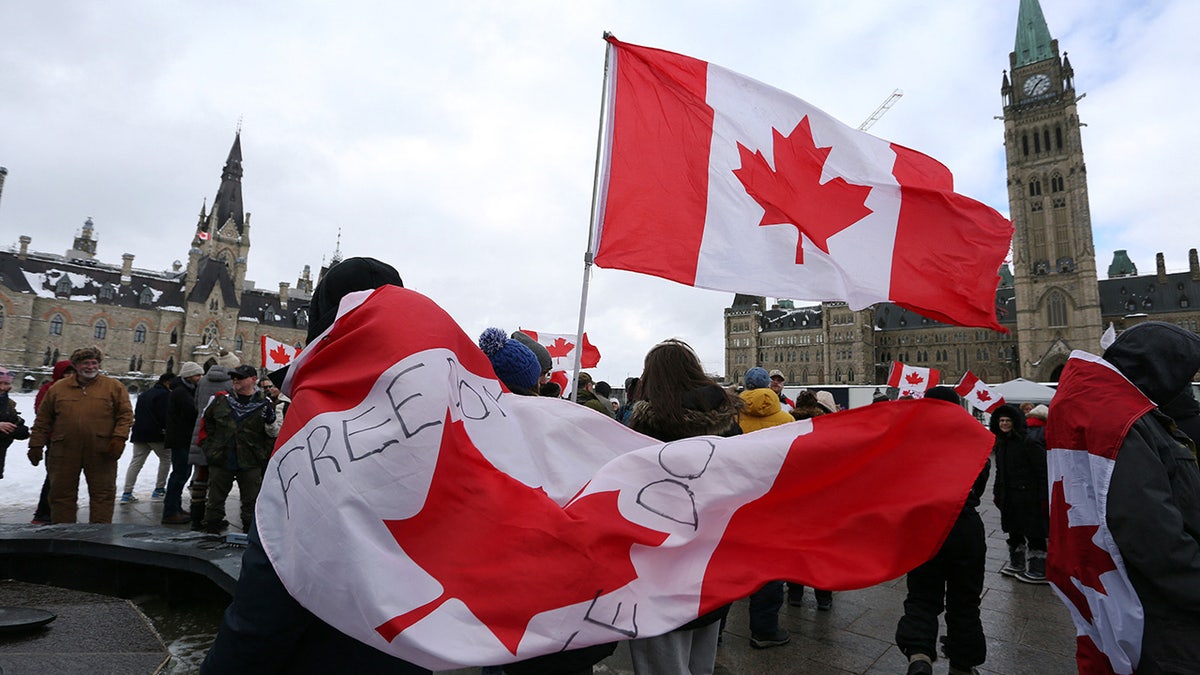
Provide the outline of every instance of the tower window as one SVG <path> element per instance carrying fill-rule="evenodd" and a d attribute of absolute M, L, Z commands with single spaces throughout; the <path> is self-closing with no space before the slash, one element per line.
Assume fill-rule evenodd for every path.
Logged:
<path fill-rule="evenodd" d="M 170 345 L 178 345 L 178 328 L 173 328 L 170 335 Z"/>
<path fill-rule="evenodd" d="M 1047 152 L 1049 152 L 1051 148 L 1050 138 L 1050 134 L 1048 129 L 1044 129 L 1043 134 L 1045 147 Z"/>
<path fill-rule="evenodd" d="M 1042 195 L 1042 190 L 1039 179 L 1035 178 L 1030 181 L 1029 186 L 1029 196 L 1034 197 Z"/>
<path fill-rule="evenodd" d="M 1023 155 L 1028 156 L 1029 154 L 1029 142 L 1027 134 L 1022 134 L 1022 145 Z"/>
<path fill-rule="evenodd" d="M 1034 150 L 1035 154 L 1041 153 L 1041 149 L 1040 136 L 1035 131 L 1033 135 L 1034 143 Z"/>
<path fill-rule="evenodd" d="M 1056 174 L 1051 177 L 1051 192 L 1053 193 L 1062 192 L 1064 189 L 1064 179 L 1060 174 Z"/>
<path fill-rule="evenodd" d="M 1055 131 L 1056 145 L 1056 149 L 1061 151 L 1063 147 L 1063 137 L 1062 130 L 1061 126 L 1056 126 Z"/>
<path fill-rule="evenodd" d="M 1047 301 L 1047 322 L 1050 327 L 1063 327 L 1067 326 L 1067 311 L 1065 299 L 1062 294 L 1058 292 L 1054 292 L 1049 297 Z"/>

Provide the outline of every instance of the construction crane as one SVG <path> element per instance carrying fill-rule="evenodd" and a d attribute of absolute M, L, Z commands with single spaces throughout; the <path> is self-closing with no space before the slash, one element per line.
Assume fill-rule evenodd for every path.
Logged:
<path fill-rule="evenodd" d="M 866 131 L 888 111 L 903 94 L 903 90 L 895 89 L 879 106 L 857 129 L 861 131 Z"/>

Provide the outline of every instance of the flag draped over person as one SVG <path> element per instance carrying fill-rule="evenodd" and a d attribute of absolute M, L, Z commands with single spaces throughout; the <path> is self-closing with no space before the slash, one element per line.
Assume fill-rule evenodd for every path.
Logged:
<path fill-rule="evenodd" d="M 981 380 L 972 372 L 968 370 L 955 387 L 955 391 L 974 408 L 982 412 L 990 413 L 1005 402 L 1003 397 Z"/>
<path fill-rule="evenodd" d="M 1011 223 L 992 208 L 954 192 L 952 175 L 943 165 L 928 156 L 850 128 L 799 98 L 709 63 L 670 52 L 624 43 L 610 36 L 605 148 L 600 169 L 598 206 L 592 239 L 595 265 L 650 274 L 696 287 L 807 300 L 844 300 L 855 310 L 885 300 L 947 323 L 1004 330 L 995 317 L 995 292 L 1012 233 Z"/>
<path fill-rule="evenodd" d="M 893 362 L 889 373 L 888 386 L 899 389 L 898 397 L 922 398 L 928 389 L 938 384 L 940 375 L 938 370 L 930 368 L 913 366 L 899 362 Z"/>
<path fill-rule="evenodd" d="M 469 665 L 500 664 L 576 646 L 661 634 L 754 591 L 769 579 L 789 579 L 827 589 L 857 589 L 897 577 L 932 556 L 948 532 L 991 448 L 991 436 L 959 407 L 933 400 L 873 406 L 730 438 L 700 437 L 664 444 L 568 401 L 508 394 L 475 344 L 435 303 L 413 291 L 389 286 L 345 296 L 334 325 L 304 350 L 290 369 L 284 389 L 293 399 L 258 499 L 256 519 L 264 549 L 289 593 L 322 620 L 368 645 L 435 670 Z"/>
<path fill-rule="evenodd" d="M 287 365 L 293 361 L 298 353 L 299 349 L 264 334 L 261 341 L 262 360 L 263 368 L 268 372 L 273 372 Z"/>
<path fill-rule="evenodd" d="M 1107 523 L 1107 493 L 1117 456 L 1133 423 L 1156 406 L 1142 392 L 1111 365 L 1095 355 L 1076 350 L 1063 369 L 1056 394 L 1050 406 L 1046 429 L 1048 476 L 1050 483 L 1050 518 L 1047 577 L 1069 611 L 1077 629 L 1077 662 L 1080 673 L 1135 673 L 1141 651 L 1144 620 L 1143 606 L 1130 580 L 1120 552 Z"/>

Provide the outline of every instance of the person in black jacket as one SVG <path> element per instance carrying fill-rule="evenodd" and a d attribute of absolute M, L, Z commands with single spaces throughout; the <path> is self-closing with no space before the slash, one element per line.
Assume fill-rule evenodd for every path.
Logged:
<path fill-rule="evenodd" d="M 174 525 L 189 524 L 191 520 L 190 514 L 182 509 L 182 490 L 190 474 L 189 454 L 191 435 L 197 415 L 195 400 L 197 383 L 204 374 L 201 365 L 192 361 L 186 361 L 181 366 L 180 373 L 174 382 L 167 400 L 167 408 L 164 443 L 170 453 L 171 463 L 171 473 L 167 483 L 162 520 L 163 524 Z"/>
<path fill-rule="evenodd" d="M 233 601 L 224 614 L 218 634 L 201 667 L 201 674 L 252 673 L 324 674 L 329 673 L 386 673 L 398 675 L 429 675 L 430 671 L 383 652 L 342 633 L 306 609 L 288 593 L 261 544 L 257 524 L 248 530 L 248 540 Z M 341 297 L 354 291 L 374 289 L 386 284 L 403 286 L 400 276 L 391 266 L 374 259 L 356 257 L 346 259 L 331 268 L 315 289 L 309 312 L 308 345 L 333 324 Z M 271 373 L 272 379 L 283 379 L 287 366 Z"/>
<path fill-rule="evenodd" d="M 986 537 L 983 523 L 977 511 L 989 476 L 990 464 L 988 460 L 973 484 L 961 512 L 942 546 L 932 559 L 909 572 L 906 579 L 908 593 L 904 603 L 904 614 L 898 622 L 895 639 L 899 650 L 909 658 L 908 675 L 931 675 L 936 653 L 939 615 L 945 610 L 947 636 L 944 643 L 952 675 L 969 674 L 986 659 L 986 642 L 980 617 L 980 604 L 983 588 L 986 553 Z M 925 398 L 960 404 L 959 397 L 951 387 L 939 386 L 926 391 Z"/>
<path fill-rule="evenodd" d="M 646 356 L 639 387 L 640 396 L 629 417 L 629 428 L 664 442 L 704 435 L 732 436 L 741 433 L 738 423 L 741 400 L 713 382 L 705 373 L 697 356 L 685 342 L 668 340 L 653 347 Z M 657 636 L 632 640 L 629 645 L 636 675 L 713 673 L 722 620 L 728 612 L 727 606 L 700 617 L 672 632 Z"/>
<path fill-rule="evenodd" d="M 133 454 L 126 472 L 124 488 L 119 502 L 125 506 L 139 501 L 133 493 L 137 478 L 148 456 L 153 452 L 158 459 L 159 465 L 154 489 L 150 497 L 156 500 L 165 498 L 165 487 L 170 468 L 170 455 L 164 443 L 168 396 L 170 392 L 170 384 L 176 377 L 173 373 L 167 372 L 160 376 L 155 384 L 137 397 L 130 439 L 133 449 Z"/>
<path fill-rule="evenodd" d="M 1181 432 L 1171 417 L 1154 408 L 1134 421 L 1116 455 L 1108 488 L 1106 521 L 1145 614 L 1139 661 L 1135 671 L 1140 675 L 1159 673 L 1200 673 L 1200 586 L 1200 476 L 1194 440 Z M 1142 322 L 1122 332 L 1102 356 L 1158 407 L 1170 403 L 1188 389 L 1200 365 L 1200 336 L 1166 322 Z"/>
<path fill-rule="evenodd" d="M 1046 584 L 1045 570 L 1048 527 L 1049 490 L 1047 478 L 1046 448 L 1030 439 L 1026 430 L 1025 417 L 1018 408 L 1007 404 L 1000 406 L 992 415 L 989 426 L 997 438 L 993 449 L 996 463 L 996 475 L 993 492 L 994 502 L 1001 512 L 1001 528 L 1008 536 L 1009 562 L 1000 570 L 1001 574 L 1029 583 Z"/>
<path fill-rule="evenodd" d="M 29 429 L 16 410 L 15 402 L 10 399 L 8 393 L 12 385 L 14 374 L 6 369 L 0 367 L 0 478 L 3 478 L 4 461 L 8 448 L 14 440 L 21 440 L 28 439 L 30 435 Z"/>

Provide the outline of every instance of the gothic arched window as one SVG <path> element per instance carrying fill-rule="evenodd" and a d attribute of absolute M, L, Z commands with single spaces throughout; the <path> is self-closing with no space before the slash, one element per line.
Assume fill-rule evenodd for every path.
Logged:
<path fill-rule="evenodd" d="M 50 335 L 55 335 L 62 336 L 64 321 L 62 314 L 54 314 L 49 321 L 49 331 Z"/>
<path fill-rule="evenodd" d="M 106 338 L 107 330 L 107 323 L 102 319 L 94 323 L 94 338 L 97 339 L 102 340 Z"/>
<path fill-rule="evenodd" d="M 1051 327 L 1063 327 L 1067 326 L 1067 312 L 1066 301 L 1062 294 L 1058 292 L 1054 292 L 1047 298 L 1047 324 Z"/>
<path fill-rule="evenodd" d="M 1032 197 L 1040 196 L 1042 194 L 1042 190 L 1039 178 L 1033 178 L 1029 184 L 1029 196 Z"/>
<path fill-rule="evenodd" d="M 144 324 L 139 323 L 135 328 L 133 339 L 134 343 L 144 343 L 146 339 L 147 329 Z"/>

